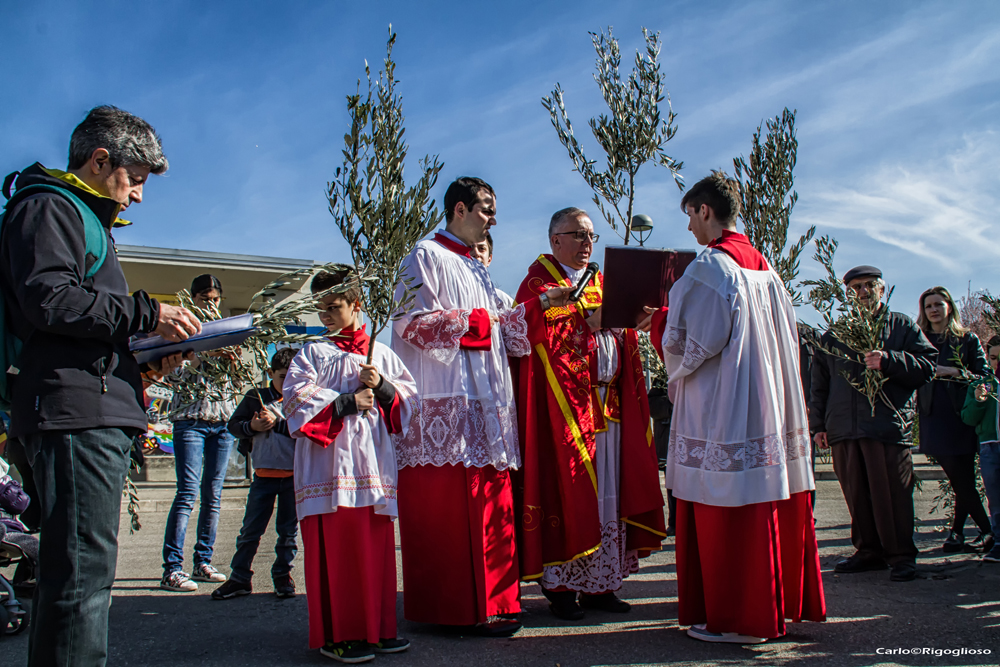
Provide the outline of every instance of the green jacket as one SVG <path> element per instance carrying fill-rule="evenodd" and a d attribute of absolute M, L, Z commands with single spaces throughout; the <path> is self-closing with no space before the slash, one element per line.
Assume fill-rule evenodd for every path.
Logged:
<path fill-rule="evenodd" d="M 975 384 L 969 386 L 961 413 L 962 420 L 967 424 L 975 427 L 980 443 L 1000 441 L 1000 422 L 998 422 L 998 408 L 997 393 L 998 383 L 997 379 L 991 379 L 991 396 L 981 402 L 975 398 Z"/>

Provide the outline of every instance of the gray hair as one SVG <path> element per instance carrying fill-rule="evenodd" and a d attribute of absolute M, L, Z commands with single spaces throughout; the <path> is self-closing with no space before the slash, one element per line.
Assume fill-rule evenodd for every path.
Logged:
<path fill-rule="evenodd" d="M 582 209 L 574 207 L 568 207 L 555 212 L 552 216 L 548 228 L 548 235 L 550 238 L 554 234 L 554 230 L 564 221 L 568 219 L 574 219 L 581 216 L 587 216 L 588 214 Z"/>
<path fill-rule="evenodd" d="M 72 133 L 70 143 L 68 168 L 72 170 L 82 167 L 91 157 L 95 149 L 104 148 L 109 152 L 111 168 L 136 165 L 148 167 L 153 174 L 163 174 L 168 168 L 168 162 L 162 151 L 162 143 L 152 126 L 143 119 L 110 105 L 94 107 Z"/>

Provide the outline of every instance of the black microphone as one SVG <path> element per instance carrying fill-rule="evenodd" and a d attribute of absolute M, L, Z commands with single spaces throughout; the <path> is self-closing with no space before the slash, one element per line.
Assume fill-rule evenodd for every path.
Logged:
<path fill-rule="evenodd" d="M 599 270 L 599 265 L 595 262 L 590 262 L 575 288 L 570 294 L 569 299 L 574 302 L 579 300 L 585 288 L 592 278 L 596 275 Z"/>

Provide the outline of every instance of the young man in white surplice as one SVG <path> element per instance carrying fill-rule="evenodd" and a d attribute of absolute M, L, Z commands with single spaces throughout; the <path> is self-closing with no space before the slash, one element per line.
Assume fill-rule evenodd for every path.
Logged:
<path fill-rule="evenodd" d="M 458 626 L 477 626 L 476 632 L 488 636 L 509 636 L 521 627 L 510 616 L 520 612 L 513 500 L 509 471 L 520 465 L 514 392 L 507 356 L 522 356 L 530 352 L 524 311 L 566 304 L 570 289 L 558 288 L 511 309 L 504 308 L 484 264 L 471 257 L 471 248 L 486 240 L 487 231 L 496 224 L 496 198 L 493 189 L 479 178 L 462 177 L 449 186 L 444 199 L 447 227 L 431 238 L 420 241 L 405 261 L 406 276 L 418 287 L 408 311 L 393 323 L 392 348 L 415 376 L 419 395 L 407 433 L 395 437 L 399 473 L 399 501 L 404 591 L 404 616 L 411 621 Z"/>

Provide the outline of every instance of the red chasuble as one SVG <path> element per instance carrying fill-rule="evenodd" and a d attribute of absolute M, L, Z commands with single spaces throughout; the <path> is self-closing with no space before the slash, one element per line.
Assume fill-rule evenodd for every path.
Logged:
<path fill-rule="evenodd" d="M 522 449 L 522 468 L 516 474 L 518 552 L 523 580 L 540 578 L 544 566 L 560 564 L 595 552 L 601 543 L 595 464 L 595 433 L 606 429 L 608 419 L 621 422 L 621 449 L 620 518 L 627 523 L 626 545 L 644 555 L 660 547 L 665 531 L 655 449 L 652 442 L 647 395 L 635 330 L 625 330 L 618 380 L 608 387 L 606 403 L 602 404 L 590 370 L 596 374 L 596 343 L 585 321 L 585 310 L 601 306 L 603 278 L 599 273 L 589 282 L 579 303 L 542 312 L 529 310 L 527 317 L 533 353 L 520 359 L 516 377 L 520 444 Z M 531 265 L 515 299 L 521 304 L 557 285 L 572 285 L 553 255 L 542 255 Z"/>

